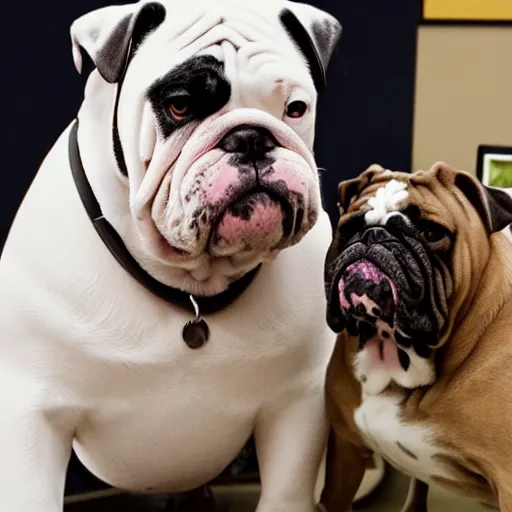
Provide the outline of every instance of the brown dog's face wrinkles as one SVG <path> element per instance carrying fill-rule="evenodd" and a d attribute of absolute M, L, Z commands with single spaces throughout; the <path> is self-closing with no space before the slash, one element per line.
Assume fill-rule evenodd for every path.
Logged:
<path fill-rule="evenodd" d="M 340 218 L 336 234 L 327 256 L 325 275 L 328 302 L 327 321 L 336 333 L 346 329 L 351 335 L 359 337 L 359 352 L 356 358 L 356 375 L 365 382 L 371 369 L 373 391 L 379 392 L 393 380 L 400 385 L 410 388 L 431 383 L 435 378 L 433 352 L 445 342 L 459 316 L 463 314 L 478 286 L 470 277 L 484 270 L 489 252 L 489 234 L 505 227 L 512 219 L 512 208 L 499 191 L 486 189 L 468 174 L 450 168 L 443 164 L 437 164 L 428 171 L 409 174 L 386 171 L 378 166 L 372 166 L 359 177 L 340 184 Z"/>

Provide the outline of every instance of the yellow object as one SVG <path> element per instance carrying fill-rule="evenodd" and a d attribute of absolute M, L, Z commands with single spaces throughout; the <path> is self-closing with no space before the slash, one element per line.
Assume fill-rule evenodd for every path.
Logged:
<path fill-rule="evenodd" d="M 423 0 L 424 6 L 424 19 L 441 20 L 512 20 L 512 0 Z"/>

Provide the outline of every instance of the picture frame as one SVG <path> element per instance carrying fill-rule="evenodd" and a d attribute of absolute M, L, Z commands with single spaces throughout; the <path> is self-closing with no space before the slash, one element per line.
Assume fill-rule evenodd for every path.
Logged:
<path fill-rule="evenodd" d="M 478 145 L 476 173 L 477 177 L 483 185 L 501 188 L 512 188 L 512 146 L 508 146 Z"/>
<path fill-rule="evenodd" d="M 421 19 L 420 24 L 451 25 L 508 25 L 512 24 L 512 2 L 507 0 L 422 0 L 421 5 Z"/>

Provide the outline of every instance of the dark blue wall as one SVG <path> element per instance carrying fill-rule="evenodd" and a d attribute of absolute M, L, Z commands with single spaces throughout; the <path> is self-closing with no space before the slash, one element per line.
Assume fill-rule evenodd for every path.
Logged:
<path fill-rule="evenodd" d="M 333 13 L 343 24 L 344 32 L 340 42 L 338 55 L 333 62 L 329 72 L 329 85 L 321 99 L 316 148 L 318 165 L 327 168 L 323 176 L 325 204 L 331 216 L 335 217 L 337 184 L 342 179 L 355 176 L 374 162 L 395 170 L 410 171 L 412 155 L 412 135 L 416 40 L 416 29 L 421 13 L 421 0 L 317 0 L 312 3 Z"/>

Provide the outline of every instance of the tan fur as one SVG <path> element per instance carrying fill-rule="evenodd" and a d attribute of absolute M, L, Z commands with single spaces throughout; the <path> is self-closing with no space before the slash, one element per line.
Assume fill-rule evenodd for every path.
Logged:
<path fill-rule="evenodd" d="M 434 434 L 434 443 L 439 449 L 438 459 L 453 476 L 453 480 L 432 475 L 435 482 L 487 504 L 499 506 L 502 512 L 512 512 L 512 238 L 509 227 L 488 237 L 481 220 L 469 201 L 454 183 L 456 172 L 442 164 L 436 164 L 431 170 L 410 175 L 396 173 L 386 174 L 376 165 L 357 178 L 340 185 L 340 199 L 349 206 L 340 220 L 341 227 L 353 211 L 360 209 L 382 183 L 392 178 L 408 181 L 408 204 L 417 204 L 430 219 L 443 223 L 457 233 L 453 256 L 454 293 L 450 302 L 449 327 L 436 352 L 437 380 L 431 387 L 405 391 L 392 385 L 385 393 L 406 393 L 401 410 L 403 423 L 427 426 Z M 344 333 L 339 336 L 327 374 L 327 397 L 332 429 L 328 458 L 328 475 L 321 501 L 327 512 L 348 512 L 364 472 L 363 467 L 370 454 L 362 440 L 354 421 L 354 412 L 361 402 L 361 386 L 353 376 L 352 361 L 357 350 L 357 340 Z M 426 486 L 414 484 L 404 511 L 410 512 L 426 510 Z"/>

